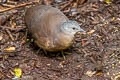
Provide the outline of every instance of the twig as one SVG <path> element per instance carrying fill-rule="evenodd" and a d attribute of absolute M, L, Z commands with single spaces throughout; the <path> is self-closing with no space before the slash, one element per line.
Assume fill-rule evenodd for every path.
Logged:
<path fill-rule="evenodd" d="M 15 5 L 4 4 L 0 4 L 2 7 L 7 8 L 14 7 Z"/>
<path fill-rule="evenodd" d="M 63 5 L 67 3 L 69 3 L 69 1 L 65 1 L 63 2 L 58 4 L 54 4 L 54 6 L 57 6 L 55 7 Z"/>
<path fill-rule="evenodd" d="M 7 28 L 6 31 L 11 39 L 14 41 L 15 40 L 11 33 Z"/>
<path fill-rule="evenodd" d="M 8 8 L 1 10 L 0 9 L 0 13 L 8 11 L 15 8 L 23 7 L 27 5 L 30 5 L 36 2 L 30 2 L 28 3 L 18 4 L 18 5 Z"/>
<path fill-rule="evenodd" d="M 70 1 L 62 7 L 61 6 L 61 10 L 62 10 L 68 6 L 74 1 L 72 0 Z"/>

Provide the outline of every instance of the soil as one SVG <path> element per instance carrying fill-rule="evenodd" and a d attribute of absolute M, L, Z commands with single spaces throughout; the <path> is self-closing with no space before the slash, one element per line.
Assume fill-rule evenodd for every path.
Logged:
<path fill-rule="evenodd" d="M 45 0 L 41 2 L 39 2 L 40 4 L 51 5 L 60 9 L 69 19 L 77 21 L 80 25 L 88 34 L 84 34 L 81 36 L 78 34 L 74 35 L 76 36 L 75 42 L 72 47 L 71 47 L 67 50 L 64 51 L 64 56 L 59 52 L 54 53 L 50 52 L 47 52 L 47 54 L 41 49 L 34 44 L 33 40 L 30 35 L 27 35 L 28 31 L 24 21 L 24 15 L 27 8 L 30 7 L 36 4 L 27 5 L 9 10 L 8 11 L 0 12 L 0 80 L 11 80 L 15 76 L 14 71 L 15 68 L 20 68 L 22 71 L 22 75 L 20 79 L 23 80 L 120 80 L 120 2 L 119 0 L 115 0 L 110 3 L 108 3 L 103 0 L 90 0 L 84 1 L 86 0 L 80 0 L 83 2 L 68 0 L 58 0 L 53 1 Z M 38 0 L 10 0 L 6 3 L 1 3 L 0 6 L 0 10 L 3 10 L 7 8 L 10 8 L 17 5 L 22 4 L 28 3 L 34 1 L 40 1 Z M 0 0 L 3 1 L 5 0 Z"/>

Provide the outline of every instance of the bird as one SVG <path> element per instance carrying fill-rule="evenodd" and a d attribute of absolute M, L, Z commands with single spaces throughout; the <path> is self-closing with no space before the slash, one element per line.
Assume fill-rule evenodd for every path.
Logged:
<path fill-rule="evenodd" d="M 70 47 L 73 43 L 75 37 L 74 35 L 78 32 L 86 32 L 79 26 L 78 22 L 74 21 L 68 19 L 67 16 L 64 15 L 63 12 L 56 8 L 49 5 L 42 5 L 38 4 L 40 5 L 35 5 L 31 7 L 26 10 L 25 17 L 24 16 L 25 23 L 28 29 L 28 32 L 30 32 L 35 42 L 38 46 L 39 47 L 47 51 L 53 52 L 60 51 L 64 50 Z"/>

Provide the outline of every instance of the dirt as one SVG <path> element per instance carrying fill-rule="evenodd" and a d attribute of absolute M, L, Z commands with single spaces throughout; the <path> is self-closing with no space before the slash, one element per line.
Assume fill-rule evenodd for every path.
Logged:
<path fill-rule="evenodd" d="M 10 80 L 15 76 L 14 71 L 15 68 L 19 68 L 23 71 L 22 72 L 21 80 L 120 80 L 120 2 L 116 0 L 108 4 L 108 3 L 95 0 L 90 0 L 86 1 L 82 0 L 83 1 L 82 3 L 75 1 L 72 2 L 68 0 L 59 0 L 59 2 L 47 2 L 48 0 L 45 1 L 40 3 L 42 4 L 51 5 L 60 9 L 69 19 L 78 21 L 80 25 L 88 34 L 85 34 L 81 36 L 76 34 L 75 36 L 76 36 L 75 42 L 72 47 L 71 47 L 67 50 L 64 51 L 65 60 L 63 57 L 60 52 L 53 53 L 51 52 L 47 52 L 47 54 L 41 49 L 35 45 L 30 35 L 27 35 L 28 32 L 24 21 L 24 16 L 26 9 L 33 5 L 28 5 L 21 7 L 11 9 L 11 10 L 0 13 L 0 25 L 1 23 L 0 30 L 0 79 L 3 80 Z M 1 10 L 5 9 L 14 5 L 22 4 L 32 2 L 33 0 L 19 0 L 17 1 L 11 1 L 7 3 L 1 4 L 0 7 Z"/>

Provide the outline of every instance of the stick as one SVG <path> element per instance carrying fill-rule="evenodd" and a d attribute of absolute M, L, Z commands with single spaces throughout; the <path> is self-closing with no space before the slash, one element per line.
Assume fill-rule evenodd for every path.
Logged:
<path fill-rule="evenodd" d="M 0 9 L 0 13 L 5 12 L 11 10 L 15 8 L 23 7 L 27 5 L 30 5 L 36 2 L 30 2 L 28 3 L 18 4 L 18 5 L 8 8 L 1 10 Z"/>
<path fill-rule="evenodd" d="M 63 6 L 62 6 L 60 10 L 62 10 L 71 4 L 73 0 L 70 0 L 68 3 Z"/>
<path fill-rule="evenodd" d="M 15 40 L 11 33 L 7 28 L 6 31 L 11 39 L 14 41 Z"/>

